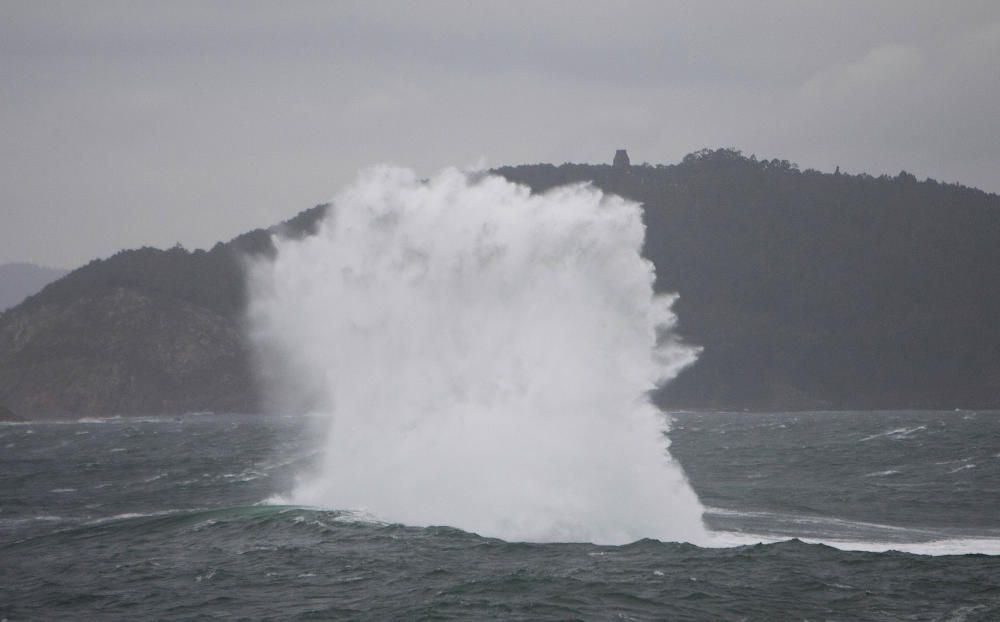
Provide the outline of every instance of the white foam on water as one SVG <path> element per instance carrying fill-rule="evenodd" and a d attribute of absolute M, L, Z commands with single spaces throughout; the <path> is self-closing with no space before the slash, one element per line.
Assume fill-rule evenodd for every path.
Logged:
<path fill-rule="evenodd" d="M 919 535 L 923 539 L 933 539 L 939 532 L 933 530 L 919 529 L 888 524 L 854 520 L 828 516 L 759 511 L 745 511 L 711 507 L 706 507 L 706 515 L 730 516 L 753 519 L 776 525 L 780 524 L 805 526 L 830 532 L 834 531 L 859 530 L 870 532 L 881 532 L 887 534 L 902 534 Z"/>
<path fill-rule="evenodd" d="M 873 477 L 886 477 L 899 474 L 902 472 L 894 469 L 890 469 L 888 470 L 880 471 L 876 472 L 868 473 L 862 476 L 866 478 Z"/>
<path fill-rule="evenodd" d="M 943 538 L 934 540 L 910 542 L 902 541 L 873 541 L 827 538 L 800 537 L 799 540 L 811 544 L 821 544 L 845 551 L 878 552 L 895 551 L 914 554 L 933 556 L 978 554 L 987 555 L 1000 555 L 1000 539 L 968 537 L 962 538 Z M 789 536 L 764 535 L 741 532 L 713 531 L 702 545 L 711 548 L 727 548 L 760 544 L 771 544 L 791 540 Z"/>
<path fill-rule="evenodd" d="M 74 421 L 70 420 L 65 423 L 97 424 L 121 423 L 123 418 L 120 416 L 112 416 L 108 417 L 82 417 Z"/>
<path fill-rule="evenodd" d="M 939 529 L 910 527 L 845 519 L 834 517 L 754 511 L 745 511 L 708 507 L 705 512 L 710 515 L 729 516 L 761 520 L 775 525 L 774 531 L 765 534 L 748 531 L 711 530 L 703 546 L 718 548 L 777 543 L 795 538 L 807 543 L 822 544 L 847 551 L 883 552 L 894 551 L 925 555 L 958 555 L 973 554 L 1000 555 L 1000 540 L 994 536 L 955 535 Z M 802 535 L 793 532 L 804 529 L 815 535 Z M 865 532 L 857 537 L 848 536 L 848 532 Z M 788 532 L 782 534 L 782 524 Z"/>
<path fill-rule="evenodd" d="M 927 430 L 927 426 L 922 425 L 910 428 L 899 428 L 879 433 L 862 438 L 859 442 L 864 442 L 880 438 L 888 438 L 893 440 L 906 439 L 918 432 Z"/>
<path fill-rule="evenodd" d="M 374 167 L 338 196 L 316 235 L 299 240 L 276 239 L 277 255 L 249 266 L 249 323 L 275 403 L 322 412 L 322 459 L 280 502 L 367 512 L 384 520 L 414 525 L 447 525 L 508 540 L 625 543 L 645 537 L 699 542 L 705 538 L 701 505 L 667 450 L 666 417 L 650 404 L 647 393 L 695 360 L 697 350 L 670 337 L 672 298 L 653 295 L 654 267 L 640 255 L 645 233 L 639 205 L 579 184 L 538 195 L 498 177 L 447 170 L 427 181 L 400 167 Z"/>

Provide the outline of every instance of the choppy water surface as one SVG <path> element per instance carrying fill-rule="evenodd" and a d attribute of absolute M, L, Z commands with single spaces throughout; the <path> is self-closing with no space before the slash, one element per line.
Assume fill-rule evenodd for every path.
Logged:
<path fill-rule="evenodd" d="M 708 511 L 705 518 L 718 547 L 645 540 L 622 546 L 516 543 L 482 537 L 445 526 L 422 528 L 385 524 L 357 512 L 316 510 L 263 503 L 293 486 L 293 478 L 316 459 L 312 441 L 297 418 L 217 416 L 0 425 L 0 619 L 392 619 L 994 620 L 1000 615 L 1000 412 L 884 412 L 880 413 L 682 413 L 675 416 L 671 449 Z"/>

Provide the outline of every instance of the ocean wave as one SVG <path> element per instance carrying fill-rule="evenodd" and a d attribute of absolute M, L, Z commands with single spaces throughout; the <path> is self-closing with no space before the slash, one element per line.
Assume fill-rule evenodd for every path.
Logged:
<path fill-rule="evenodd" d="M 900 474 L 902 471 L 892 469 L 888 469 L 890 470 L 879 471 L 866 474 L 862 476 L 866 478 L 873 477 L 885 477 Z"/>
<path fill-rule="evenodd" d="M 164 531 L 179 530 L 193 532 L 226 525 L 244 530 L 260 529 L 267 533 L 283 524 L 290 528 L 301 526 L 326 532 L 351 525 L 382 530 L 387 529 L 441 534 L 450 533 L 464 537 L 482 538 L 476 534 L 447 526 L 418 527 L 388 523 L 363 510 L 328 510 L 263 502 L 255 505 L 212 508 L 177 509 L 148 512 L 127 512 L 85 521 L 61 516 L 39 515 L 30 520 L 58 523 L 72 523 L 70 527 L 14 542 L 10 546 L 52 537 L 91 537 L 94 532 L 121 531 L 122 538 L 137 529 L 146 535 L 158 529 Z M 839 550 L 878 553 L 895 551 L 929 556 L 966 555 L 1000 555 L 1000 537 L 949 533 L 939 530 L 914 528 L 827 517 L 709 508 L 705 514 L 724 516 L 776 519 L 787 523 L 819 525 L 829 528 L 838 525 L 877 531 L 866 536 L 852 537 L 834 534 L 801 536 L 778 533 L 761 533 L 723 529 L 709 530 L 707 540 L 696 545 L 643 540 L 620 546 L 601 546 L 603 552 L 640 545 L 645 542 L 715 549 L 762 545 L 784 546 L 791 542 L 830 546 Z M 493 538 L 482 539 L 518 546 L 523 543 Z"/>
<path fill-rule="evenodd" d="M 881 438 L 886 438 L 894 440 L 898 440 L 907 438 L 918 432 L 927 430 L 927 426 L 922 425 L 910 428 L 898 428 L 875 434 L 863 438 L 858 442 L 864 442 Z"/>
<path fill-rule="evenodd" d="M 761 544 L 768 545 L 781 544 L 794 541 L 827 546 L 844 551 L 854 551 L 876 553 L 896 552 L 932 556 L 973 555 L 983 555 L 996 556 L 1000 555 L 1000 538 L 976 537 L 957 537 L 918 542 L 911 542 L 802 537 L 791 538 L 741 532 L 718 531 L 710 533 L 711 539 L 706 548 L 728 548 Z"/>
<path fill-rule="evenodd" d="M 706 507 L 705 515 L 730 516 L 744 518 L 766 519 L 768 523 L 808 525 L 832 528 L 836 527 L 894 532 L 905 532 L 915 534 L 922 534 L 930 538 L 941 534 L 938 530 L 922 529 L 872 522 L 861 521 L 825 516 L 759 511 L 743 511 L 712 507 Z"/>
<path fill-rule="evenodd" d="M 958 534 L 939 529 L 902 526 L 832 517 L 756 511 L 744 511 L 709 507 L 706 511 L 706 515 L 760 520 L 771 526 L 759 532 L 725 529 L 711 530 L 708 548 L 721 548 L 759 544 L 775 544 L 793 539 L 809 543 L 822 544 L 846 551 L 886 552 L 895 551 L 925 555 L 962 555 L 973 554 L 1000 555 L 1000 538 L 992 535 Z M 815 533 L 797 534 L 796 530 L 803 527 L 812 529 Z M 780 533 L 781 525 L 787 525 L 789 533 Z"/>
<path fill-rule="evenodd" d="M 964 470 L 976 468 L 976 464 L 966 464 L 955 468 L 948 471 L 948 474 L 953 474 Z"/>

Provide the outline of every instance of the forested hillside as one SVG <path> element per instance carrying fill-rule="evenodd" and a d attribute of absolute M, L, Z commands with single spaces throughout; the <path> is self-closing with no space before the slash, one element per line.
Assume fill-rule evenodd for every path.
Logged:
<path fill-rule="evenodd" d="M 768 408 L 939 408 L 1000 406 L 1000 197 L 958 185 L 918 180 L 904 171 L 892 178 L 801 171 L 787 161 L 758 160 L 727 149 L 690 154 L 678 165 L 621 167 L 578 165 L 505 167 L 497 172 L 540 191 L 566 183 L 585 181 L 644 203 L 647 238 L 645 253 L 657 265 L 657 289 L 681 294 L 675 306 L 684 338 L 705 348 L 700 360 L 658 396 L 663 404 L 679 407 Z"/>
<path fill-rule="evenodd" d="M 20 417 L 55 417 L 93 415 L 177 413 L 206 410 L 250 413 L 260 408 L 252 366 L 252 353 L 243 336 L 241 318 L 246 294 L 241 262 L 244 257 L 273 252 L 270 233 L 277 232 L 294 237 L 310 234 L 327 207 L 321 204 L 270 230 L 255 230 L 207 250 L 188 251 L 179 247 L 168 250 L 149 248 L 123 251 L 107 259 L 96 260 L 76 270 L 0 316 L 0 404 Z"/>
<path fill-rule="evenodd" d="M 540 192 L 565 183 L 588 183 L 643 203 L 647 231 L 645 253 L 656 265 L 658 291 L 680 293 L 676 306 L 682 338 L 705 348 L 698 362 L 655 396 L 663 407 L 749 409 L 983 408 L 1000 406 L 1000 197 L 958 185 L 918 180 L 904 171 L 892 178 L 802 171 L 787 161 L 757 159 L 726 149 L 693 153 L 677 165 L 534 165 L 498 168 L 495 172 Z M 309 235 L 328 207 L 319 205 L 270 230 L 256 230 L 206 251 L 141 249 L 122 252 L 76 270 L 0 316 L 0 404 L 21 417 L 162 413 L 208 410 L 249 412 L 261 409 L 241 321 L 245 295 L 241 256 L 272 252 L 270 233 L 279 230 L 290 236 Z"/>

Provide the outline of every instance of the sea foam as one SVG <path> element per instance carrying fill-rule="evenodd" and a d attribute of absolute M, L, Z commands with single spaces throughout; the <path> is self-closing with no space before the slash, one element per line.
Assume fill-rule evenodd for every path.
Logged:
<path fill-rule="evenodd" d="M 671 298 L 653 295 L 654 265 L 640 256 L 644 235 L 640 206 L 583 184 L 539 194 L 495 176 L 447 170 L 427 181 L 400 167 L 378 167 L 366 171 L 336 199 L 315 235 L 298 240 L 275 238 L 276 256 L 250 265 L 248 324 L 275 404 L 320 413 L 322 456 L 316 468 L 305 473 L 281 502 L 366 513 L 409 525 L 446 525 L 510 540 L 624 543 L 645 537 L 696 542 L 705 540 L 701 506 L 679 466 L 667 454 L 666 417 L 649 402 L 648 393 L 695 360 L 698 351 L 672 338 Z"/>

